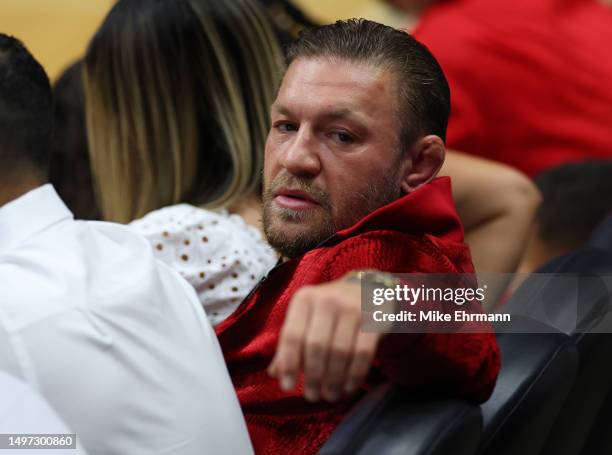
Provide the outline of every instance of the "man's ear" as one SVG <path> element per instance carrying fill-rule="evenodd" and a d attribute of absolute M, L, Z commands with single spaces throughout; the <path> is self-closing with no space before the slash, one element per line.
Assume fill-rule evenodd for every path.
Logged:
<path fill-rule="evenodd" d="M 407 151 L 406 164 L 404 175 L 401 185 L 402 193 L 407 194 L 412 192 L 424 184 L 428 183 L 436 177 L 444 161 L 445 155 L 445 147 L 444 143 L 440 137 L 435 135 L 429 135 L 420 138 L 412 144 L 411 149 Z"/>

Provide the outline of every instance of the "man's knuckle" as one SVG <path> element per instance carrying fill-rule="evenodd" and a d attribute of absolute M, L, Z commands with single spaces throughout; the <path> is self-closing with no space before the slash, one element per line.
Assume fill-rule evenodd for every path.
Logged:
<path fill-rule="evenodd" d="M 319 341 L 311 341 L 307 343 L 307 349 L 309 353 L 310 356 L 315 357 L 320 357 L 324 354 L 325 347 L 324 343 L 323 343 Z"/>
<path fill-rule="evenodd" d="M 334 346 L 332 350 L 332 354 L 336 362 L 337 361 L 343 361 L 347 359 L 350 354 L 350 349 L 345 346 Z"/>
<path fill-rule="evenodd" d="M 305 372 L 306 375 L 308 379 L 308 382 L 314 382 L 318 384 L 322 381 L 323 377 L 323 373 L 322 369 L 318 367 L 318 364 L 313 364 L 315 365 L 310 365 Z"/>
<path fill-rule="evenodd" d="M 288 330 L 283 333 L 281 337 L 281 341 L 287 346 L 293 348 L 297 346 L 301 343 L 301 338 L 298 333 L 290 330 Z"/>
<path fill-rule="evenodd" d="M 313 290 L 313 286 L 303 286 L 296 291 L 294 295 L 294 301 L 298 302 L 302 304 L 308 302 L 309 298 L 312 294 Z"/>
<path fill-rule="evenodd" d="M 357 361 L 361 361 L 361 362 L 369 360 L 373 353 L 373 348 L 369 346 L 364 346 L 360 347 L 356 347 L 354 356 Z"/>
<path fill-rule="evenodd" d="M 352 370 L 356 373 L 354 374 L 362 375 L 369 369 L 370 365 L 369 359 L 357 359 L 357 360 L 353 362 Z"/>
<path fill-rule="evenodd" d="M 342 377 L 345 373 L 345 366 L 344 364 L 336 363 L 337 364 L 329 365 L 328 368 L 327 372 L 328 380 L 331 382 L 339 382 L 341 379 L 341 375 Z"/>
<path fill-rule="evenodd" d="M 347 381 L 349 381 L 355 383 L 360 383 L 364 380 L 365 376 L 365 372 L 359 371 L 353 371 L 348 374 L 347 375 Z"/>

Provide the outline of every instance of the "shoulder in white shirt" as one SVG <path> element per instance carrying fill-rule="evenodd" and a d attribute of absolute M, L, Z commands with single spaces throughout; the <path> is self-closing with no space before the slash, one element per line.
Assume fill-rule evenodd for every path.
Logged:
<path fill-rule="evenodd" d="M 6 373 L 0 371 L 0 434 L 4 435 L 10 434 L 17 435 L 48 434 L 65 435 L 60 443 L 73 448 L 55 448 L 52 452 L 59 455 L 86 455 L 78 439 L 44 399 L 35 391 L 25 383 Z M 20 450 L 16 453 L 26 455 L 37 455 L 43 453 L 40 449 L 24 449 L 17 444 L 13 450 Z M 5 435 L 4 444 L 9 444 L 13 441 L 7 440 Z"/>
<path fill-rule="evenodd" d="M 258 282 L 278 261 L 277 255 L 262 237 L 255 227 L 247 225 L 239 215 L 231 215 L 226 211 L 215 212 L 198 208 L 187 204 L 180 204 L 153 211 L 142 218 L 131 223 L 130 227 L 140 234 L 145 236 L 153 248 L 155 256 L 176 270 L 194 287 L 210 321 L 215 326 L 230 315 Z"/>
<path fill-rule="evenodd" d="M 218 343 L 192 288 L 173 270 L 154 258 L 148 243 L 125 226 L 108 223 L 75 221 L 50 185 L 45 185 L 0 208 L 0 341 L 12 355 L 0 357 L 0 369 L 20 378 L 38 390 L 77 434 L 89 454 L 117 455 L 164 454 L 187 455 L 252 453 L 247 431 Z"/>

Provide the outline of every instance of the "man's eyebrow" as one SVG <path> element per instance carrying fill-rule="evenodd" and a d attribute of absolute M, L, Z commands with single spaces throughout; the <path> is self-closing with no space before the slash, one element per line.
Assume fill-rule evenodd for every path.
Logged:
<path fill-rule="evenodd" d="M 324 117 L 332 119 L 340 119 L 348 117 L 352 117 L 355 116 L 354 112 L 346 108 L 342 108 L 344 109 L 339 109 L 330 111 L 323 114 Z"/>
<path fill-rule="evenodd" d="M 288 108 L 281 104 L 274 103 L 271 107 L 271 112 L 275 112 L 280 114 L 289 116 L 290 115 L 290 111 Z"/>
<path fill-rule="evenodd" d="M 359 117 L 356 113 L 351 110 L 347 108 L 343 108 L 339 109 L 336 109 L 322 113 L 319 116 L 332 119 L 340 119 L 350 117 Z M 285 106 L 281 104 L 273 104 L 271 107 L 272 112 L 278 113 L 283 115 L 290 116 L 291 114 L 291 110 Z"/>

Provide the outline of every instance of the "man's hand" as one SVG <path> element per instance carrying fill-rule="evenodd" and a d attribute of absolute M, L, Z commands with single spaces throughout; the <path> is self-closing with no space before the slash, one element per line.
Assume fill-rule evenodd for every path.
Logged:
<path fill-rule="evenodd" d="M 281 388 L 287 392 L 295 388 L 299 372 L 303 369 L 305 385 L 304 398 L 314 402 L 321 398 L 331 401 L 336 401 L 345 393 L 349 394 L 355 391 L 363 381 L 368 372 L 378 344 L 381 333 L 360 333 L 361 321 L 361 288 L 357 281 L 349 281 L 344 277 L 333 282 L 301 288 L 292 298 L 280 336 L 276 354 L 268 369 L 270 375 L 279 379 Z"/>

